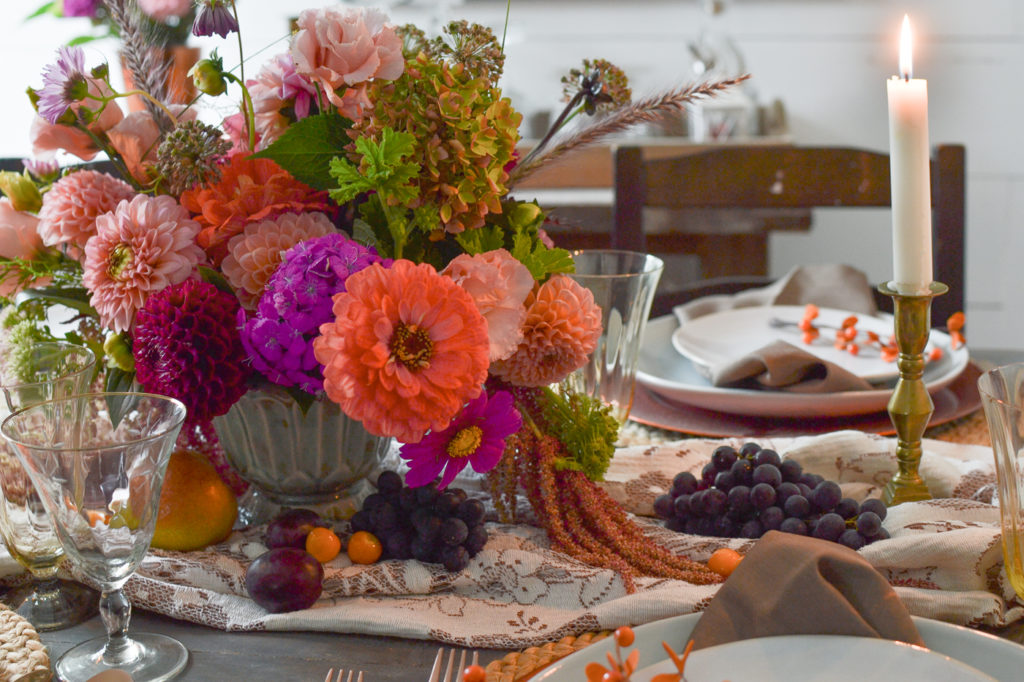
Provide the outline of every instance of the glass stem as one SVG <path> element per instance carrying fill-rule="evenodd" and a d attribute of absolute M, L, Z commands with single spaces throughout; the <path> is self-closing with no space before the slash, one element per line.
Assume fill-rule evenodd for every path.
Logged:
<path fill-rule="evenodd" d="M 103 590 L 101 594 L 99 610 L 107 632 L 108 641 L 103 654 L 104 663 L 113 667 L 122 666 L 134 660 L 138 655 L 137 645 L 127 635 L 131 612 L 131 604 L 119 587 L 111 590 Z"/>

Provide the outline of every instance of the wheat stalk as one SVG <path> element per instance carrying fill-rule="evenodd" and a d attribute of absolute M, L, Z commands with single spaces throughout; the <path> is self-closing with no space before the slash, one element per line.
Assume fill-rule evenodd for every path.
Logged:
<path fill-rule="evenodd" d="M 661 118 L 667 112 L 681 109 L 687 104 L 697 100 L 713 97 L 722 91 L 750 78 L 748 74 L 729 79 L 696 83 L 646 97 L 619 109 L 544 150 L 536 149 L 511 171 L 508 186 L 513 186 L 541 167 L 555 159 L 598 142 L 610 135 L 624 131 L 637 124 L 655 121 Z"/>
<path fill-rule="evenodd" d="M 155 35 L 151 35 L 143 21 L 136 0 L 103 0 L 111 19 L 117 27 L 121 38 L 121 55 L 125 69 L 130 72 L 134 87 L 147 93 L 161 102 L 165 102 L 167 97 L 166 85 L 169 63 L 163 56 L 163 45 Z M 162 131 L 167 132 L 174 126 L 163 111 L 154 103 L 142 97 L 147 108 Z"/>

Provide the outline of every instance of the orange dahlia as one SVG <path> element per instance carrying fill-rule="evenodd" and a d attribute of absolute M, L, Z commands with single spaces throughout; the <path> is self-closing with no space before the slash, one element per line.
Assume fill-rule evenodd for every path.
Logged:
<path fill-rule="evenodd" d="M 438 274 L 432 266 L 399 259 L 388 269 L 377 263 L 351 275 L 346 281 L 347 291 L 334 296 L 334 321 L 322 325 L 314 346 L 315 357 L 324 366 L 325 390 L 347 415 L 362 422 L 370 433 L 395 437 L 404 442 L 417 443 L 429 429 L 444 430 L 468 401 L 478 396 L 487 377 L 489 346 L 487 324 L 468 293 L 447 277 Z"/>
<path fill-rule="evenodd" d="M 519 386 L 541 387 L 561 381 L 569 374 L 584 365 L 596 346 L 601 333 L 602 315 L 590 291 L 567 276 L 559 274 L 552 277 L 528 296 L 525 303 L 527 310 L 523 340 L 510 358 L 492 363 L 491 373 Z"/>
<path fill-rule="evenodd" d="M 227 241 L 244 229 L 245 225 L 291 212 L 326 211 L 329 206 L 326 192 L 319 192 L 297 180 L 273 161 L 236 155 L 223 167 L 220 181 L 214 185 L 196 187 L 182 193 L 180 201 L 203 227 L 196 241 L 218 265 L 225 255 Z"/>

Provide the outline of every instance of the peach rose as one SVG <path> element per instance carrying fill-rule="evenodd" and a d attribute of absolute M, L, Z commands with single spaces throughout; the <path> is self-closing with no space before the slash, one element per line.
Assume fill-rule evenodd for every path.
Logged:
<path fill-rule="evenodd" d="M 99 150 L 87 133 L 74 127 L 57 124 L 51 124 L 40 116 L 36 116 L 31 124 L 30 135 L 34 156 L 44 159 L 52 159 L 56 151 L 63 150 L 86 161 L 92 160 Z M 101 136 L 124 119 L 124 113 L 116 103 L 112 102 L 107 104 L 99 118 L 87 127 L 96 136 Z M 112 92 L 104 82 L 89 78 L 89 89 L 92 94 L 107 96 Z M 75 102 L 71 109 L 81 105 Z"/>
<path fill-rule="evenodd" d="M 360 99 L 345 101 L 344 92 L 348 88 L 373 79 L 395 80 L 404 72 L 404 63 L 401 40 L 383 12 L 377 9 L 355 8 L 319 8 L 301 11 L 297 22 L 298 28 L 291 50 L 296 72 L 319 84 L 333 105 L 357 115 L 361 112 L 354 107 L 364 103 Z"/>
<path fill-rule="evenodd" d="M 38 218 L 31 214 L 14 209 L 8 198 L 4 197 L 0 199 L 0 257 L 11 258 L 29 259 L 38 251 L 43 248 L 42 241 L 36 229 Z M 9 296 L 18 290 L 18 277 L 15 271 L 11 271 L 0 283 L 0 296 Z"/>

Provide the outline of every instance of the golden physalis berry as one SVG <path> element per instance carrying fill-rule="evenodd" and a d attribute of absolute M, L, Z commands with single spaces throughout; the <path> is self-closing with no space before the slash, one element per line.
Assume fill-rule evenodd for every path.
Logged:
<path fill-rule="evenodd" d="M 332 560 L 340 553 L 341 547 L 341 543 L 340 539 L 331 529 L 322 527 L 314 527 L 306 537 L 305 546 L 306 551 L 312 555 L 321 563 L 326 563 Z"/>
<path fill-rule="evenodd" d="M 349 557 L 354 563 L 365 564 L 371 564 L 376 562 L 381 557 L 383 550 L 381 543 L 377 537 L 366 531 L 358 531 L 350 537 L 348 544 L 347 553 Z"/>
<path fill-rule="evenodd" d="M 727 577 L 731 574 L 743 559 L 743 555 L 736 551 L 730 548 L 720 548 L 713 553 L 707 562 L 708 568 L 721 575 Z"/>

